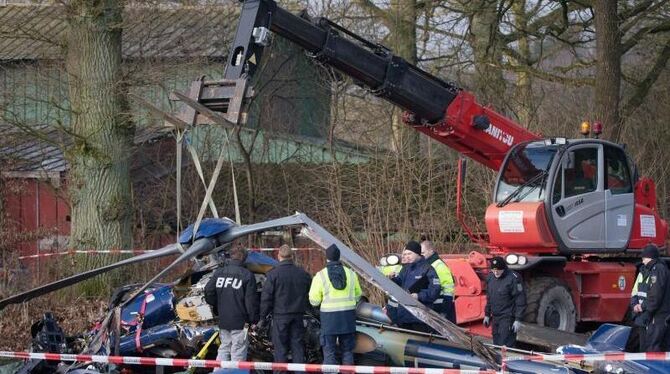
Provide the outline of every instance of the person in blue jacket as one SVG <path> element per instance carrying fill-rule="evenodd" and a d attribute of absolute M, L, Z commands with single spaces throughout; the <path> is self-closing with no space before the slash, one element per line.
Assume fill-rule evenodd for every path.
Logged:
<path fill-rule="evenodd" d="M 396 283 L 420 302 L 431 309 L 434 301 L 439 297 L 441 290 L 441 286 L 439 278 L 433 267 L 425 259 L 421 254 L 421 247 L 419 243 L 415 241 L 410 241 L 405 245 L 402 255 L 402 263 L 404 264 L 399 274 L 392 276 L 391 280 Z M 400 327 L 411 330 L 427 332 L 432 332 L 431 328 L 419 320 L 403 307 L 397 304 L 394 300 L 390 300 L 387 309 L 389 316 L 394 323 Z"/>

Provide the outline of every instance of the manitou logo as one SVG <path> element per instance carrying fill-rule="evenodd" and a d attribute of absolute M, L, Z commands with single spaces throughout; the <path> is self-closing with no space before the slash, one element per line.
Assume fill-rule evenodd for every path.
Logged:
<path fill-rule="evenodd" d="M 514 141 L 514 137 L 512 135 L 505 132 L 499 128 L 491 124 L 490 124 L 486 130 L 483 131 L 488 134 L 494 138 L 509 146 L 511 146 L 512 145 Z"/>

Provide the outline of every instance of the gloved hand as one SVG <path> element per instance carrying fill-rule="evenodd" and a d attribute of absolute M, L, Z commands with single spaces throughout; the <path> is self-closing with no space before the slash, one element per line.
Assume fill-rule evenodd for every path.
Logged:
<path fill-rule="evenodd" d="M 485 316 L 483 322 L 483 324 L 487 329 L 490 325 L 490 318 L 489 316 Z"/>
<path fill-rule="evenodd" d="M 512 326 L 512 330 L 516 333 L 518 332 L 521 326 L 521 322 L 517 320 L 515 320 Z"/>

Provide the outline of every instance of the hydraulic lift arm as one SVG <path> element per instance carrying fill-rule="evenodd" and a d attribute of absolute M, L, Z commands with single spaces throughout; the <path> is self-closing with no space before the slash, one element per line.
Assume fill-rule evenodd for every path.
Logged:
<path fill-rule="evenodd" d="M 541 139 L 538 135 L 534 134 L 507 118 L 476 102 L 472 94 L 451 83 L 434 76 L 407 62 L 383 46 L 370 42 L 324 18 L 311 19 L 295 15 L 280 7 L 272 0 L 244 0 L 240 20 L 226 69 L 225 79 L 231 81 L 250 78 L 254 73 L 262 56 L 263 50 L 270 42 L 270 31 L 297 44 L 323 64 L 335 68 L 375 94 L 406 110 L 404 117 L 406 123 L 421 132 L 494 170 L 498 170 L 508 150 L 514 145 L 524 141 Z"/>

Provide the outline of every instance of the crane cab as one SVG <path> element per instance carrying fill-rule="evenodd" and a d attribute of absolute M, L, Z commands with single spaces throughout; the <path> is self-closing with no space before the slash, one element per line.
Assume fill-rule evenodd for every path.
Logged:
<path fill-rule="evenodd" d="M 607 141 L 596 139 L 569 140 L 558 138 L 523 143 L 512 148 L 506 157 L 500 170 L 493 198 L 494 202 L 487 208 L 486 221 L 491 245 L 499 248 L 528 253 L 552 253 L 559 252 L 565 254 L 584 253 L 620 252 L 630 249 L 638 249 L 651 242 L 664 246 L 668 224 L 658 216 L 655 205 L 655 195 L 649 202 L 649 180 L 637 178 L 634 165 L 621 146 Z M 644 188 L 635 188 L 647 184 L 645 199 L 642 195 Z"/>

